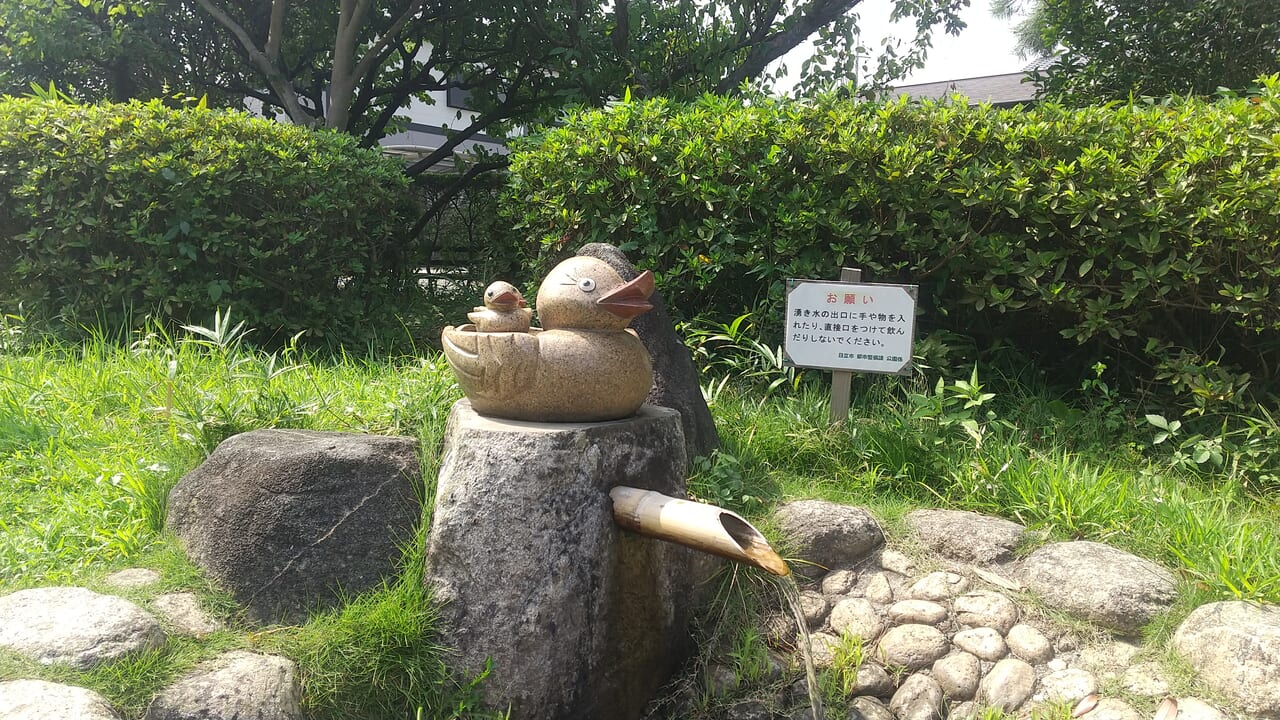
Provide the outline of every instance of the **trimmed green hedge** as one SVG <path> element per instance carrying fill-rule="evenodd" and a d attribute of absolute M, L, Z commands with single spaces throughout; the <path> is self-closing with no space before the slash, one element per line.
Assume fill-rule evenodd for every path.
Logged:
<path fill-rule="evenodd" d="M 591 240 L 618 244 L 640 265 L 655 269 L 671 306 L 689 315 L 706 312 L 725 318 L 760 305 L 776 318 L 786 277 L 834 279 L 841 265 L 862 267 L 868 280 L 921 284 L 922 327 L 962 332 L 989 343 L 1007 340 L 1049 358 L 1068 358 L 1074 373 L 1101 359 L 1208 400 L 1235 396 L 1254 378 L 1280 365 L 1280 292 L 1280 80 L 1271 78 L 1261 97 L 1208 103 L 1193 101 L 1071 109 L 1051 104 L 1007 111 L 958 103 L 870 104 L 844 100 L 739 102 L 709 97 L 687 106 L 657 100 L 580 113 L 524 144 L 513 157 L 509 207 L 522 227 L 543 241 L 543 254 Z"/>
<path fill-rule="evenodd" d="M 415 291 L 397 237 L 410 223 L 414 209 L 401 166 L 359 147 L 350 136 L 279 124 L 243 114 L 195 107 L 173 110 L 156 102 L 83 106 L 37 99 L 0 98 L 0 301 L 9 312 L 20 301 L 31 320 L 61 318 L 74 323 L 114 329 L 152 313 L 179 321 L 208 322 L 217 307 L 233 307 L 236 317 L 259 329 L 258 339 L 305 330 L 313 337 L 360 342 L 376 331 L 395 327 L 394 309 L 406 307 Z"/>

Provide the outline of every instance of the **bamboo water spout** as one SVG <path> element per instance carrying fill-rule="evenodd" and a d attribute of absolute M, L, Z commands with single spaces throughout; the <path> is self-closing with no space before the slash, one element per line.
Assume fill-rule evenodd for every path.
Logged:
<path fill-rule="evenodd" d="M 656 492 L 618 485 L 610 491 L 615 522 L 622 527 L 644 535 L 679 544 L 757 567 L 778 576 L 790 575 L 789 566 L 772 548 L 764 536 L 754 527 L 735 513 L 716 506 L 670 497 Z"/>

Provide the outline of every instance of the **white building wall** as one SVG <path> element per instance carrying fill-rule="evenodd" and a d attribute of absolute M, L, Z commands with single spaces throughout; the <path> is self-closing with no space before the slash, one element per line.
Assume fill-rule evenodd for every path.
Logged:
<path fill-rule="evenodd" d="M 427 94 L 435 101 L 430 104 L 416 100 L 398 113 L 410 119 L 410 124 L 404 131 L 387 136 L 379 142 L 385 152 L 402 157 L 409 162 L 420 159 L 441 146 L 447 139 L 446 129 L 461 129 L 467 127 L 478 115 L 462 107 L 465 103 L 461 93 L 454 93 L 452 99 L 446 91 L 433 91 Z M 493 153 L 503 153 L 508 152 L 501 139 L 480 133 L 461 143 L 455 151 L 464 154 L 477 149 Z M 452 164 L 447 163 L 440 170 L 444 171 L 452 168 Z"/>

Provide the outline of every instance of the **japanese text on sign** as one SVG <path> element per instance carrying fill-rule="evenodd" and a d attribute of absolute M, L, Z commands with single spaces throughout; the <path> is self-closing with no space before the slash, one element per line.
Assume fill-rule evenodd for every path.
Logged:
<path fill-rule="evenodd" d="M 904 374 L 910 372 L 914 335 L 915 304 L 918 291 L 917 286 L 864 283 L 827 282 L 789 279 L 787 294 L 784 349 L 787 363 L 798 366 L 846 371 Z"/>

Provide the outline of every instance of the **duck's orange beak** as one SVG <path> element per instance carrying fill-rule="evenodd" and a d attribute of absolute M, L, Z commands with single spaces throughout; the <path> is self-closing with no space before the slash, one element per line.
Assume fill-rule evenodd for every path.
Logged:
<path fill-rule="evenodd" d="M 523 298 L 516 293 L 511 291 L 503 291 L 491 300 L 491 304 L 495 307 L 501 310 L 511 310 L 520 307 L 525 307 L 526 303 Z"/>
<path fill-rule="evenodd" d="M 600 298 L 596 304 L 616 316 L 631 319 L 653 308 L 648 299 L 655 290 L 655 281 L 651 271 L 646 270 L 634 279 Z"/>

